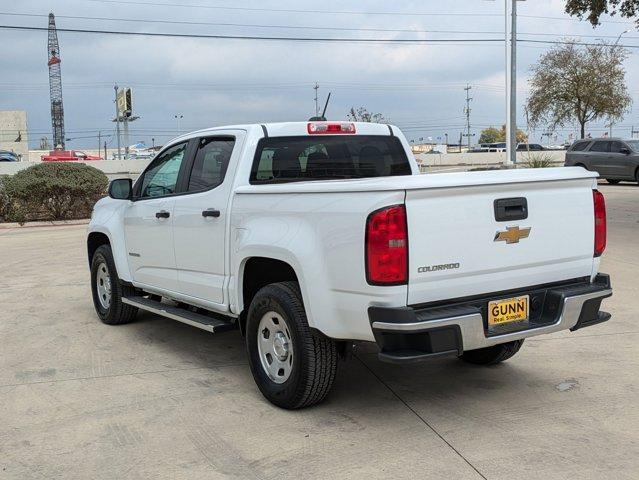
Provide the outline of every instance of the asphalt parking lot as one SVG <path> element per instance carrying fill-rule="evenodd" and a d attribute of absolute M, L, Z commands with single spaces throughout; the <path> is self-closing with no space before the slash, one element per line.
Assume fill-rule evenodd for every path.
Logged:
<path fill-rule="evenodd" d="M 633 184 L 599 186 L 606 196 L 608 211 L 608 247 L 601 270 L 612 275 L 614 296 L 604 302 L 604 309 L 613 313 L 612 320 L 596 327 L 528 339 L 516 357 L 496 367 L 474 367 L 449 358 L 403 368 L 378 362 L 374 349 L 361 348 L 353 359 L 341 363 L 336 385 L 325 403 L 314 408 L 293 412 L 277 409 L 262 398 L 249 372 L 242 339 L 236 331 L 215 336 L 188 326 L 142 312 L 133 324 L 111 327 L 101 324 L 93 311 L 84 243 L 85 226 L 0 229 L 0 478 L 20 479 L 219 478 L 259 479 L 284 478 L 616 479 L 639 479 L 639 330 L 636 313 L 639 309 L 639 187 Z"/>

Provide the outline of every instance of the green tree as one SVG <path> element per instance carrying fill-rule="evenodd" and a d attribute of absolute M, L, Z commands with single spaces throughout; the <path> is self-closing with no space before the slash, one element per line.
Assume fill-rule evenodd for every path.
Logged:
<path fill-rule="evenodd" d="M 500 129 L 491 126 L 481 131 L 480 137 L 479 139 L 479 143 L 494 143 L 501 142 L 505 141 L 505 136 L 502 137 L 502 133 Z"/>
<path fill-rule="evenodd" d="M 531 126 L 546 124 L 553 128 L 577 121 L 581 128 L 581 138 L 585 137 L 585 126 L 587 122 L 599 120 L 614 122 L 621 120 L 630 107 L 631 101 L 625 82 L 625 71 L 623 63 L 627 55 L 626 50 L 616 45 L 602 44 L 581 46 L 569 40 L 567 44 L 558 45 L 542 55 L 531 69 L 530 90 L 526 106 Z"/>
<path fill-rule="evenodd" d="M 347 118 L 352 121 L 360 122 L 379 123 L 388 123 L 388 119 L 387 119 L 380 113 L 371 113 L 364 107 L 360 107 L 356 109 L 352 106 L 347 116 Z"/>
<path fill-rule="evenodd" d="M 506 142 L 506 126 L 505 124 L 499 129 L 491 126 L 483 130 L 480 135 L 479 143 L 491 143 Z M 517 128 L 516 138 L 518 143 L 523 143 L 527 142 L 527 136 L 525 132 Z"/>
<path fill-rule="evenodd" d="M 600 17 L 603 13 L 612 15 L 619 14 L 623 17 L 628 18 L 635 18 L 639 13 L 639 0 L 567 0 L 566 5 L 566 12 L 571 15 L 576 16 L 581 19 L 585 18 L 594 26 L 598 25 Z"/>

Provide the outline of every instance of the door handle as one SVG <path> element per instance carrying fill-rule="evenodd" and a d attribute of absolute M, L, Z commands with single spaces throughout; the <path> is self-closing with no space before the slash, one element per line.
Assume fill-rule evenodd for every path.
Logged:
<path fill-rule="evenodd" d="M 522 220 L 528 218 L 528 212 L 527 199 L 524 197 L 516 197 L 512 198 L 495 199 L 494 203 L 494 215 L 496 221 L 507 221 Z"/>
<path fill-rule="evenodd" d="M 170 216 L 170 212 L 163 210 L 162 210 L 158 212 L 157 211 L 155 215 L 157 219 L 164 218 L 169 218 Z"/>
<path fill-rule="evenodd" d="M 202 216 L 205 217 L 214 217 L 216 218 L 220 216 L 220 211 L 216 209 L 212 208 L 210 208 L 203 211 L 202 212 Z"/>

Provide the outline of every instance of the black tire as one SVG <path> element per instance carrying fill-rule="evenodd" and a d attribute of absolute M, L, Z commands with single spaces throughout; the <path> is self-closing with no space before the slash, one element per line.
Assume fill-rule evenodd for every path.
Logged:
<path fill-rule="evenodd" d="M 309 327 L 298 282 L 282 282 L 268 285 L 259 290 L 253 299 L 249 308 L 246 329 L 246 343 L 251 371 L 257 385 L 264 397 L 277 406 L 287 409 L 297 409 L 310 406 L 321 402 L 329 392 L 336 376 L 338 356 L 336 342 L 317 331 Z M 270 311 L 278 313 L 286 324 L 293 349 L 290 374 L 283 383 L 278 383 L 271 379 L 262 364 L 258 347 L 258 335 L 265 333 L 258 331 L 260 321 Z"/>
<path fill-rule="evenodd" d="M 138 310 L 137 308 L 122 302 L 122 296 L 134 296 L 134 288 L 121 283 L 118 277 L 111 249 L 109 245 L 103 245 L 97 248 L 92 258 L 91 267 L 91 284 L 93 301 L 96 312 L 103 323 L 111 325 L 115 325 L 127 323 L 133 320 Z M 97 282 L 98 270 L 104 267 L 105 266 L 110 279 L 111 291 L 110 303 L 107 308 L 102 304 L 99 298 Z"/>
<path fill-rule="evenodd" d="M 607 183 L 614 185 L 618 184 L 621 181 L 617 179 L 606 179 Z"/>
<path fill-rule="evenodd" d="M 519 351 L 524 341 L 523 339 L 480 349 L 467 351 L 462 354 L 460 358 L 464 361 L 472 364 L 481 365 L 494 365 L 509 359 Z"/>

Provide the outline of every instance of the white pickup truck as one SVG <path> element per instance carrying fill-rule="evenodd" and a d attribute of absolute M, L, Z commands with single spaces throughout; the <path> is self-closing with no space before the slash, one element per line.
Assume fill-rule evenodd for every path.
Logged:
<path fill-rule="evenodd" d="M 88 231 L 87 245 L 94 305 L 99 317 L 108 325 L 130 322 L 140 308 L 213 332 L 237 328 L 245 337 L 249 364 L 258 387 L 267 399 L 283 408 L 300 408 L 322 401 L 332 387 L 339 360 L 355 342 L 376 342 L 381 360 L 400 364 L 451 354 L 474 364 L 494 364 L 515 355 L 526 337 L 568 329 L 574 330 L 608 320 L 611 315 L 600 310 L 601 300 L 613 294 L 608 276 L 597 272 L 606 241 L 605 199 L 597 189 L 596 174 L 580 168 L 525 169 L 463 173 L 421 174 L 404 137 L 396 127 L 381 124 L 338 122 L 308 122 L 220 127 L 189 133 L 169 142 L 134 183 L 122 178 L 110 183 L 109 196 L 96 203 Z"/>

